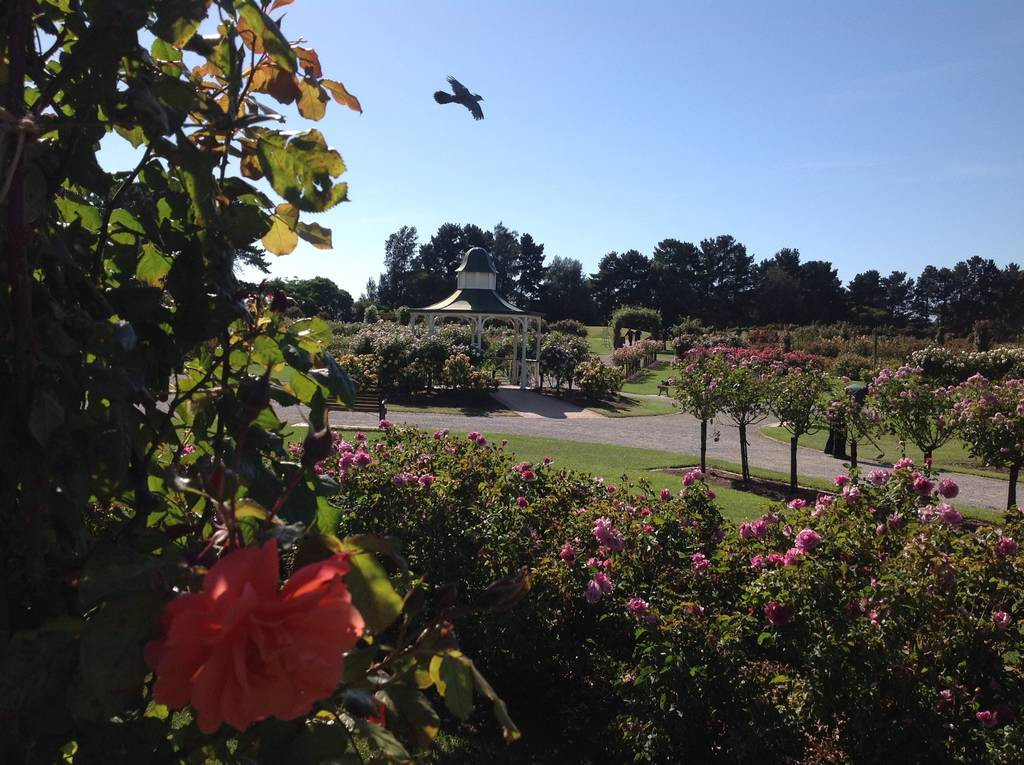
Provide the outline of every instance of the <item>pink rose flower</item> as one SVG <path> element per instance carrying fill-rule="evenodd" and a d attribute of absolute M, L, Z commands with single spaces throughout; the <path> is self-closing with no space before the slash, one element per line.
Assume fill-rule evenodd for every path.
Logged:
<path fill-rule="evenodd" d="M 663 501 L 668 501 L 671 497 L 671 493 L 669 489 L 663 488 L 660 493 L 660 496 Z"/>
<path fill-rule="evenodd" d="M 698 573 L 705 570 L 711 566 L 711 561 L 706 558 L 702 553 L 698 552 L 691 555 L 691 566 L 693 571 Z"/>
<path fill-rule="evenodd" d="M 812 550 L 819 546 L 822 540 L 819 534 L 810 528 L 805 528 L 797 534 L 794 546 L 804 552 Z"/>
<path fill-rule="evenodd" d="M 943 498 L 952 499 L 958 495 L 959 491 L 958 485 L 952 479 L 942 479 L 938 485 L 938 492 Z"/>
<path fill-rule="evenodd" d="M 909 458 L 903 457 L 894 464 L 893 467 L 895 469 L 914 468 L 914 462 Z"/>
<path fill-rule="evenodd" d="M 563 546 L 558 556 L 565 562 L 571 562 L 575 560 L 575 551 L 572 545 L 567 542 Z"/>
<path fill-rule="evenodd" d="M 795 510 L 803 508 L 807 505 L 807 501 L 803 499 L 795 499 L 790 501 L 787 505 L 788 508 Z"/>
<path fill-rule="evenodd" d="M 1005 536 L 1000 536 L 999 540 L 996 547 L 997 556 L 1001 558 L 1016 554 L 1018 550 L 1018 544 L 1013 538 Z"/>
<path fill-rule="evenodd" d="M 952 527 L 956 527 L 963 521 L 963 517 L 960 512 L 950 505 L 943 503 L 938 507 L 938 515 L 941 520 Z"/>
<path fill-rule="evenodd" d="M 996 611 L 992 613 L 992 620 L 997 629 L 1001 631 L 1006 631 L 1009 627 L 1012 621 L 1012 617 L 1006 611 Z"/>
<path fill-rule="evenodd" d="M 622 533 L 613 527 L 612 521 L 606 517 L 601 517 L 594 520 L 593 530 L 593 534 L 596 540 L 602 545 L 607 547 L 611 550 L 616 552 L 622 550 L 624 546 L 624 537 Z"/>
<path fill-rule="evenodd" d="M 525 508 L 529 505 L 529 501 L 524 496 L 519 496 L 516 500 L 516 504 L 521 508 Z"/>
<path fill-rule="evenodd" d="M 381 419 L 378 424 L 378 428 L 381 430 L 387 430 L 391 428 L 393 424 L 389 420 L 385 419 Z"/>
<path fill-rule="evenodd" d="M 788 623 L 792 617 L 792 607 L 780 604 L 772 600 L 764 607 L 763 612 L 769 623 L 775 626 L 782 626 Z"/>
<path fill-rule="evenodd" d="M 803 550 L 794 546 L 786 552 L 783 558 L 783 565 L 787 567 L 797 565 L 804 554 Z"/>
<path fill-rule="evenodd" d="M 995 728 L 998 724 L 997 718 L 994 712 L 989 710 L 982 710 L 976 713 L 976 718 L 983 727 L 988 728 Z"/>
<path fill-rule="evenodd" d="M 891 475 L 888 470 L 880 469 L 870 471 L 867 476 L 868 480 L 875 486 L 882 486 L 888 481 Z"/>
<path fill-rule="evenodd" d="M 834 484 L 838 487 L 842 487 L 850 483 L 850 478 L 848 475 L 840 474 L 835 476 L 833 480 Z"/>
<path fill-rule="evenodd" d="M 924 476 L 920 476 L 914 480 L 913 485 L 914 490 L 920 495 L 925 496 L 930 495 L 934 488 L 934 483 L 925 477 Z"/>

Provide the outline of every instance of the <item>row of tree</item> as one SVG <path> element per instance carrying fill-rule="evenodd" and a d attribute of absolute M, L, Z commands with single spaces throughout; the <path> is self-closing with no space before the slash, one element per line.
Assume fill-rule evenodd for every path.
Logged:
<path fill-rule="evenodd" d="M 937 325 L 952 333 L 966 334 L 978 319 L 991 319 L 1001 332 L 1016 333 L 1024 329 L 1024 317 L 1014 308 L 1024 300 L 1024 273 L 1014 262 L 1001 269 L 993 260 L 975 256 L 952 267 L 927 266 L 916 278 L 895 269 L 886 276 L 874 268 L 858 274 L 844 286 L 831 262 L 820 260 L 802 260 L 799 249 L 785 248 L 759 263 L 736 238 L 725 234 L 694 243 L 669 238 L 658 243 L 649 257 L 638 251 L 609 252 L 600 259 L 596 272 L 588 275 L 579 260 L 555 256 L 545 263 L 544 246 L 527 233 L 520 234 L 499 223 L 490 231 L 473 224 L 444 223 L 428 241 L 420 244 L 417 228 L 404 226 L 389 237 L 385 245 L 385 271 L 367 284 L 364 300 L 388 307 L 427 305 L 448 295 L 453 287 L 452 275 L 467 247 L 480 246 L 491 252 L 498 275 L 498 290 L 520 306 L 545 312 L 549 319 L 574 318 L 589 323 L 604 323 L 615 309 L 628 304 L 656 307 L 669 325 L 689 315 L 711 325 L 830 322 L 848 320 L 867 325 Z"/>

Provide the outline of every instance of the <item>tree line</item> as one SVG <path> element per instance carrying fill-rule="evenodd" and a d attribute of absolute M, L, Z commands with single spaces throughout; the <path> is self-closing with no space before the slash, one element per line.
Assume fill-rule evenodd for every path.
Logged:
<path fill-rule="evenodd" d="M 862 271 L 844 285 L 831 261 L 803 259 L 797 248 L 784 248 L 757 263 L 744 244 L 727 234 L 708 238 L 696 243 L 670 238 L 660 241 L 649 256 L 635 249 L 604 254 L 594 273 L 587 274 L 578 259 L 556 256 L 546 259 L 545 246 L 529 233 L 519 233 L 500 222 L 489 230 L 474 224 L 445 223 L 424 243 L 415 226 L 403 226 L 386 239 L 384 269 L 378 279 L 370 279 L 359 301 L 352 303 L 318 284 L 314 290 L 301 286 L 303 307 L 314 307 L 316 294 L 331 295 L 330 305 L 319 311 L 337 319 L 360 318 L 364 306 L 372 303 L 383 308 L 422 307 L 446 297 L 454 287 L 454 272 L 467 248 L 478 246 L 488 249 L 496 266 L 498 291 L 520 307 L 543 312 L 549 320 L 572 318 L 589 324 L 605 323 L 617 308 L 628 305 L 648 306 L 659 310 L 667 326 L 690 316 L 709 326 L 765 324 L 801 324 L 848 321 L 867 326 L 938 327 L 952 334 L 968 334 L 979 320 L 990 321 L 997 335 L 1012 336 L 1024 331 L 1024 315 L 1016 308 L 1024 299 L 1024 273 L 1015 262 L 1001 268 L 992 260 L 975 255 L 950 267 L 926 266 L 917 277 L 896 269 L 887 274 L 874 269 Z"/>

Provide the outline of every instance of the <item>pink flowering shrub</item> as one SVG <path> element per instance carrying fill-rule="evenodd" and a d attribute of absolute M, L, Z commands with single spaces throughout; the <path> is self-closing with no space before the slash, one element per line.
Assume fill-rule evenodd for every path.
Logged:
<path fill-rule="evenodd" d="M 1024 525 L 1016 514 L 993 526 L 964 518 L 935 476 L 907 461 L 865 480 L 855 470 L 834 495 L 772 507 L 734 530 L 726 529 L 699 471 L 667 494 L 616 481 L 616 485 L 546 463 L 520 461 L 507 447 L 440 433 L 436 437 L 397 427 L 334 451 L 323 466 L 329 477 L 345 454 L 363 450 L 371 462 L 338 478 L 338 533 L 356 534 L 373 527 L 394 538 L 415 571 L 452 587 L 427 591 L 427 603 L 507 603 L 459 626 L 460 644 L 501 691 L 523 732 L 526 751 L 569 760 L 670 762 L 684 749 L 699 761 L 761 762 L 809 759 L 815 742 L 828 741 L 838 762 L 916 761 L 925 753 L 940 762 L 1011 762 L 1022 735 L 1017 718 L 1024 709 L 1020 616 L 1024 611 L 1024 557 L 1018 553 Z M 529 593 L 514 583 L 524 570 Z M 396 488 L 395 475 L 417 476 Z M 428 491 L 418 476 L 435 476 Z"/>
<path fill-rule="evenodd" d="M 918 447 L 927 458 L 938 448 L 948 442 L 955 434 L 955 420 L 949 408 L 956 391 L 954 387 L 937 386 L 924 375 L 920 367 L 902 366 L 895 370 L 882 369 L 869 387 L 869 400 L 878 410 L 882 422 L 886 428 L 900 438 Z"/>

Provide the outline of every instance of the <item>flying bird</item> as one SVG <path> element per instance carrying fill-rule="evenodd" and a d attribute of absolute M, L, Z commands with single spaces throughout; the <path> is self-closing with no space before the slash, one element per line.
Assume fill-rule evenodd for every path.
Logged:
<path fill-rule="evenodd" d="M 478 102 L 484 99 L 479 95 L 470 93 L 468 89 L 451 75 L 447 79 L 452 88 L 454 95 L 448 93 L 443 91 L 438 91 L 434 93 L 434 98 L 436 102 L 440 104 L 457 103 L 462 105 L 468 109 L 472 114 L 475 120 L 482 120 L 484 117 L 482 110 Z"/>

